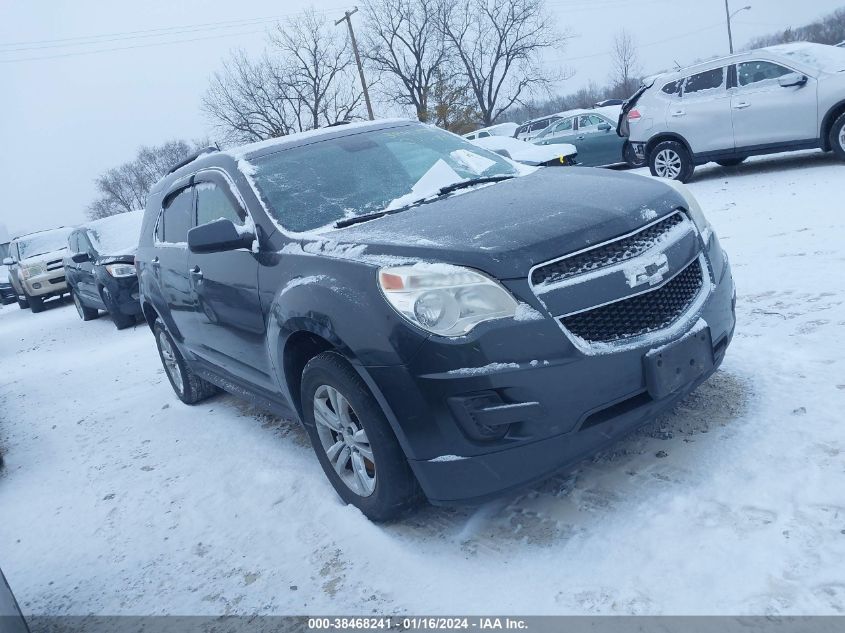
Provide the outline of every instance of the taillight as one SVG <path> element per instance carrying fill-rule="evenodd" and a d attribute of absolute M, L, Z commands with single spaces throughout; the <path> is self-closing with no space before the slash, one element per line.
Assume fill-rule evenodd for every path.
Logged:
<path fill-rule="evenodd" d="M 639 109 L 632 109 L 628 114 L 627 116 L 629 121 L 634 121 L 640 119 L 642 115 L 641 114 L 638 110 Z"/>

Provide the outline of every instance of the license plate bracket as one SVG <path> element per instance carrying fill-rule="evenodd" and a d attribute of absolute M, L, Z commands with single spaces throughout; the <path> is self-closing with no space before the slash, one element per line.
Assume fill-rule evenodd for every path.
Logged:
<path fill-rule="evenodd" d="M 688 334 L 677 341 L 651 350 L 643 356 L 643 360 L 646 383 L 649 394 L 655 399 L 661 399 L 673 393 L 712 369 L 714 360 L 710 329 L 706 326 Z"/>

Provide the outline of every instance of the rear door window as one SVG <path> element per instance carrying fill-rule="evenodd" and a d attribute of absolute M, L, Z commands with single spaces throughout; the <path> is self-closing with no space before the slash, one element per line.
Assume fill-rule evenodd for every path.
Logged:
<path fill-rule="evenodd" d="M 193 205 L 193 193 L 192 188 L 188 187 L 166 198 L 160 223 L 163 229 L 162 234 L 158 237 L 162 241 L 168 243 L 187 243 L 187 232 L 192 227 Z"/>
<path fill-rule="evenodd" d="M 692 75 L 685 80 L 683 91 L 684 96 L 709 91 L 714 91 L 724 87 L 725 81 L 725 68 L 718 68 L 693 75 Z"/>

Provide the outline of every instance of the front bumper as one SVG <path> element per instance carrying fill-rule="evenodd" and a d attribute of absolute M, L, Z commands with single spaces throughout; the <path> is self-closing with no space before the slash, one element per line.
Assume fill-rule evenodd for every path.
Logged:
<path fill-rule="evenodd" d="M 54 270 L 22 280 L 22 284 L 27 295 L 31 297 L 40 297 L 44 298 L 68 292 L 68 288 L 63 270 Z"/>
<path fill-rule="evenodd" d="M 707 379 L 720 364 L 733 334 L 735 290 L 728 262 L 697 314 L 709 326 L 714 352 L 713 368 L 658 401 L 649 395 L 642 358 L 656 343 L 593 356 L 575 348 L 552 319 L 523 323 L 505 323 L 480 334 L 474 341 L 441 341 L 424 345 L 411 364 L 400 367 L 368 367 L 366 378 L 392 422 L 419 483 L 432 504 L 482 501 L 509 490 L 523 487 L 570 466 L 654 418 Z M 506 423 L 507 434 L 494 440 L 477 437 L 471 428 L 480 411 L 486 424 Z M 663 344 L 681 338 L 689 328 L 659 342 Z M 469 371 L 455 370 L 455 366 L 473 368 Z"/>
<path fill-rule="evenodd" d="M 102 277 L 102 282 L 104 287 L 107 291 L 107 308 L 110 312 L 115 311 L 125 315 L 133 316 L 137 316 L 141 314 L 141 306 L 139 296 L 139 285 L 137 276 L 113 278 L 107 272 L 103 272 Z"/>

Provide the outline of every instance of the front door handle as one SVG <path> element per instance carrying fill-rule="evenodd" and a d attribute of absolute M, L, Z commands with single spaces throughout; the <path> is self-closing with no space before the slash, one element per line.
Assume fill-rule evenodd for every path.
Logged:
<path fill-rule="evenodd" d="M 203 274 L 199 266 L 195 266 L 190 270 L 191 277 L 197 281 L 201 281 L 203 278 Z"/>
<path fill-rule="evenodd" d="M 585 138 L 585 136 L 583 135 L 581 135 L 577 137 L 577 140 L 584 140 Z"/>
<path fill-rule="evenodd" d="M 674 111 L 670 114 L 674 117 L 678 117 L 685 116 L 685 114 L 686 114 L 684 110 L 677 110 L 675 111 Z"/>
<path fill-rule="evenodd" d="M 744 109 L 750 107 L 751 104 L 747 102 L 739 102 L 733 107 L 736 109 Z"/>
<path fill-rule="evenodd" d="M 160 261 L 158 256 L 155 256 L 151 261 L 151 265 L 155 268 L 159 268 L 160 266 Z"/>

